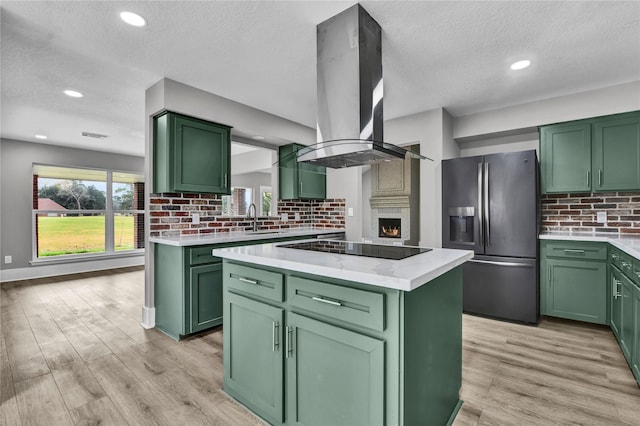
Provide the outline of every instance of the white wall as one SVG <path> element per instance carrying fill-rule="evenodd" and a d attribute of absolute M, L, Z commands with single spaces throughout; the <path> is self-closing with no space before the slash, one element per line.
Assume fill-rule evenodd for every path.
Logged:
<path fill-rule="evenodd" d="M 64 264 L 31 266 L 32 255 L 32 163 L 39 163 L 65 166 L 104 169 L 112 169 L 142 173 L 144 168 L 144 159 L 140 157 L 21 141 L 2 139 L 0 143 L 0 157 L 1 161 L 0 188 L 1 207 L 0 216 L 0 260 L 4 261 L 4 256 L 12 256 L 12 264 L 1 264 L 0 281 L 5 281 L 59 275 L 143 264 L 142 255 L 129 258 L 70 262 Z"/>
<path fill-rule="evenodd" d="M 360 241 L 362 238 L 362 223 L 361 218 L 363 214 L 363 202 L 368 203 L 368 199 L 363 201 L 362 169 L 364 165 L 340 169 L 331 169 L 327 168 L 327 198 L 344 198 L 346 203 L 345 232 L 347 240 L 354 241 Z M 349 217 L 348 213 L 351 207 L 355 215 Z"/>
<path fill-rule="evenodd" d="M 466 157 L 484 155 L 496 153 L 511 152 L 529 150 L 535 150 L 539 152 L 539 136 L 537 132 L 530 133 L 528 132 L 523 134 L 492 138 L 476 141 L 459 143 L 460 153 L 460 157 Z"/>
<path fill-rule="evenodd" d="M 497 134 L 525 129 L 533 130 L 538 126 L 555 123 L 631 111 L 640 110 L 640 81 L 610 87 L 568 95 L 486 112 L 455 118 L 454 123 L 454 138 L 460 142 L 467 138 L 478 138 L 479 136 Z"/>

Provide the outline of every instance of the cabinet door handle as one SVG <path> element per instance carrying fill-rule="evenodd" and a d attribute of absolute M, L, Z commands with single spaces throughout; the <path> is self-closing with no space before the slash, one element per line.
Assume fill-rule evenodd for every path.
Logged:
<path fill-rule="evenodd" d="M 571 253 L 584 254 L 585 252 L 585 250 L 575 249 L 564 249 L 563 251 L 566 253 Z"/>
<path fill-rule="evenodd" d="M 590 169 L 588 169 L 586 170 L 587 180 L 587 186 L 591 185 L 590 184 Z"/>
<path fill-rule="evenodd" d="M 342 303 L 338 301 L 335 301 L 313 296 L 312 299 L 318 302 L 323 302 L 321 303 L 329 304 L 335 306 L 342 306 Z"/>
<path fill-rule="evenodd" d="M 299 183 L 299 190 L 300 194 L 302 193 L 303 189 L 303 183 L 301 180 Z"/>
<path fill-rule="evenodd" d="M 278 337 L 279 333 L 279 323 L 275 320 L 272 325 L 272 351 L 274 352 L 278 350 L 279 348 L 279 341 Z"/>
<path fill-rule="evenodd" d="M 289 359 L 292 355 L 291 339 L 291 335 L 293 331 L 292 327 L 287 326 L 286 328 L 285 339 L 285 357 Z"/>
<path fill-rule="evenodd" d="M 602 186 L 602 171 L 600 168 L 598 171 L 598 182 L 599 186 Z"/>
<path fill-rule="evenodd" d="M 548 280 L 549 286 L 551 285 L 552 277 L 552 271 L 551 266 L 548 266 Z"/>
<path fill-rule="evenodd" d="M 256 285 L 258 284 L 258 281 L 249 279 L 247 278 L 242 277 L 238 277 L 237 279 L 242 282 L 243 282 Z"/>
<path fill-rule="evenodd" d="M 226 188 L 227 186 L 228 176 L 226 172 L 224 175 L 224 187 Z"/>

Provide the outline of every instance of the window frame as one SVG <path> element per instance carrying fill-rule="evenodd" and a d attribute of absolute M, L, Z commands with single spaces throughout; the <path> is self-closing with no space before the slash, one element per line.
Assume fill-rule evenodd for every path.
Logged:
<path fill-rule="evenodd" d="M 63 254 L 59 255 L 38 257 L 38 248 L 37 222 L 39 214 L 60 213 L 60 210 L 34 209 L 32 201 L 31 212 L 32 257 L 29 264 L 42 264 L 63 263 L 135 256 L 139 256 L 145 253 L 145 248 L 136 248 L 129 250 L 115 250 L 115 228 L 114 224 L 115 212 L 130 212 L 134 215 L 141 214 L 146 222 L 146 202 L 145 209 L 113 210 L 113 177 L 114 173 L 138 175 L 143 177 L 143 182 L 146 186 L 144 173 L 124 170 L 50 164 L 44 163 L 32 163 L 32 181 L 37 166 L 54 167 L 65 169 L 87 170 L 105 172 L 106 178 L 104 182 L 106 186 L 105 197 L 105 209 L 76 210 L 65 210 L 71 213 L 104 213 L 104 251 L 91 253 Z M 32 192 L 34 183 L 32 182 Z"/>

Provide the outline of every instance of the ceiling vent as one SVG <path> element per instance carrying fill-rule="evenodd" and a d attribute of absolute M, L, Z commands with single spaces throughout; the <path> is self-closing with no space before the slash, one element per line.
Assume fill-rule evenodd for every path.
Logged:
<path fill-rule="evenodd" d="M 104 139 L 108 137 L 108 135 L 101 134 L 89 132 L 82 132 L 82 136 L 94 138 L 99 139 Z"/>

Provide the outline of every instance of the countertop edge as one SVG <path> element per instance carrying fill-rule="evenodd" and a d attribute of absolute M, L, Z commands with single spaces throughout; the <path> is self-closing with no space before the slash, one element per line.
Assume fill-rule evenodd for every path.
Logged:
<path fill-rule="evenodd" d="M 300 266 L 309 266 L 308 264 L 287 260 L 267 258 L 260 256 L 244 253 L 235 253 L 227 251 L 222 251 L 225 249 L 214 249 L 212 255 L 230 260 L 277 268 L 306 273 L 313 275 L 322 275 L 327 277 L 366 284 L 380 287 L 405 291 L 410 291 L 416 289 L 462 264 L 468 260 L 472 259 L 474 255 L 472 251 L 460 250 L 463 254 L 456 258 L 426 272 L 412 279 L 384 276 L 373 273 L 340 269 L 317 265 L 313 265 L 312 271 L 300 271 Z"/>
<path fill-rule="evenodd" d="M 301 230 L 292 230 L 280 233 L 266 233 L 262 234 L 246 233 L 226 233 L 227 235 L 212 234 L 217 236 L 203 236 L 193 237 L 189 236 L 185 237 L 149 237 L 149 243 L 161 244 L 179 247 L 184 247 L 204 245 L 210 245 L 249 241 L 257 241 L 277 238 L 281 238 L 310 235 L 319 235 L 341 233 L 345 232 L 344 228 L 330 229 L 315 229 L 305 228 Z"/>

